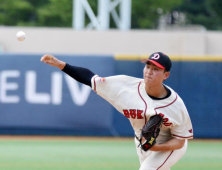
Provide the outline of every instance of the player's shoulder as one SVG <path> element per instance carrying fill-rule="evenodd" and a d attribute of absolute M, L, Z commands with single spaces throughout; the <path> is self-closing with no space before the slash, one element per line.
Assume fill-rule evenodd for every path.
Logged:
<path fill-rule="evenodd" d="M 141 78 L 131 77 L 133 76 L 121 75 L 116 75 L 114 76 L 106 77 L 106 79 L 117 79 L 123 81 L 128 81 L 139 82 L 143 80 Z"/>
<path fill-rule="evenodd" d="M 129 76 L 125 75 L 118 75 L 106 77 L 102 77 L 104 78 L 97 76 L 99 75 L 95 75 L 92 79 L 92 85 L 95 86 L 95 85 L 102 86 L 107 86 L 120 87 L 126 89 L 131 89 L 137 87 L 138 85 L 143 79 Z"/>
<path fill-rule="evenodd" d="M 172 88 L 164 84 L 164 86 L 166 86 L 171 92 L 171 96 L 169 97 L 173 99 L 171 100 L 175 100 L 175 102 L 179 105 L 184 105 L 184 103 L 182 99 L 179 95 L 179 94 L 175 92 Z"/>
<path fill-rule="evenodd" d="M 175 101 L 179 102 L 183 102 L 183 101 L 176 91 L 167 85 L 166 84 L 162 84 L 168 89 L 169 89 L 171 93 L 170 98 L 167 99 L 173 99 L 174 97 Z"/>
<path fill-rule="evenodd" d="M 118 83 L 116 84 L 120 83 L 123 84 L 121 83 L 126 84 L 137 84 L 143 80 L 139 78 L 138 78 L 125 75 L 114 75 L 116 76 L 105 77 L 104 80 L 105 82 L 110 83 Z"/>

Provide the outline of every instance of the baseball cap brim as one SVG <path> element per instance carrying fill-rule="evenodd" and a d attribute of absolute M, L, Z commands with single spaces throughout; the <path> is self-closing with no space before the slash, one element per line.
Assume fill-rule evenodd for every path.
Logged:
<path fill-rule="evenodd" d="M 148 61 L 160 68 L 165 69 L 165 67 L 164 67 L 160 64 L 157 62 L 153 60 L 146 59 L 142 59 L 141 62 L 143 63 L 147 63 Z"/>

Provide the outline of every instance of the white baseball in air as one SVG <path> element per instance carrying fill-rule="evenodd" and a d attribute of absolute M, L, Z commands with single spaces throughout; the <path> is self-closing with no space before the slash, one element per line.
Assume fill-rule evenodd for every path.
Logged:
<path fill-rule="evenodd" d="M 24 41 L 26 37 L 26 34 L 22 31 L 18 31 L 20 32 L 17 32 L 16 36 L 19 42 L 20 41 Z"/>

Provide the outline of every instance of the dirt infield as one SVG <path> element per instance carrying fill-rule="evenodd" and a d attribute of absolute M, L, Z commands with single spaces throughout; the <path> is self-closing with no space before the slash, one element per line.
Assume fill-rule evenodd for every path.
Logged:
<path fill-rule="evenodd" d="M 121 141 L 125 140 L 130 141 L 128 140 L 133 140 L 133 137 L 129 138 L 131 137 L 95 137 L 79 136 L 22 136 L 6 135 L 0 135 L 0 140 L 67 140 L 82 141 L 86 141 L 88 140 L 93 141 L 91 140 L 100 141 L 117 141 L 115 140 Z"/>
<path fill-rule="evenodd" d="M 126 141 L 133 140 L 133 137 L 97 137 L 79 136 L 34 136 L 36 135 L 30 136 L 26 136 L 8 135 L 0 135 L 0 140 L 61 140 L 78 141 L 88 141 L 86 140 L 95 141 Z M 193 139 L 188 141 L 199 142 L 210 142 L 208 141 L 217 142 L 222 142 L 222 139 Z"/>

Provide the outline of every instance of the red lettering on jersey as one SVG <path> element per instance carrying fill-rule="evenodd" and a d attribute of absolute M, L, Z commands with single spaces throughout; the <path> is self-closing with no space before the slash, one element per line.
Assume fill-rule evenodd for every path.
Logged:
<path fill-rule="evenodd" d="M 163 121 L 163 123 L 167 123 L 169 119 L 168 118 L 164 118 Z"/>
<path fill-rule="evenodd" d="M 171 123 L 162 123 L 166 126 L 171 126 L 173 124 Z"/>
<path fill-rule="evenodd" d="M 136 117 L 136 110 L 134 109 L 130 109 L 130 112 L 131 118 L 135 119 Z"/>
<path fill-rule="evenodd" d="M 137 110 L 137 119 L 143 119 L 142 115 L 141 115 L 143 112 L 143 110 Z"/>
<path fill-rule="evenodd" d="M 143 110 L 130 109 L 130 110 L 125 109 L 123 110 L 125 117 L 135 119 L 143 119 L 142 112 L 143 114 Z"/>
<path fill-rule="evenodd" d="M 130 116 L 128 110 L 123 110 L 125 117 L 130 118 Z"/>
<path fill-rule="evenodd" d="M 165 115 L 161 113 L 158 114 L 161 115 L 163 118 L 163 124 L 166 126 L 171 126 L 173 124 L 169 122 L 168 123 L 169 119 L 168 118 L 164 118 Z"/>
<path fill-rule="evenodd" d="M 164 117 L 164 114 L 160 113 L 158 114 L 163 117 Z"/>

